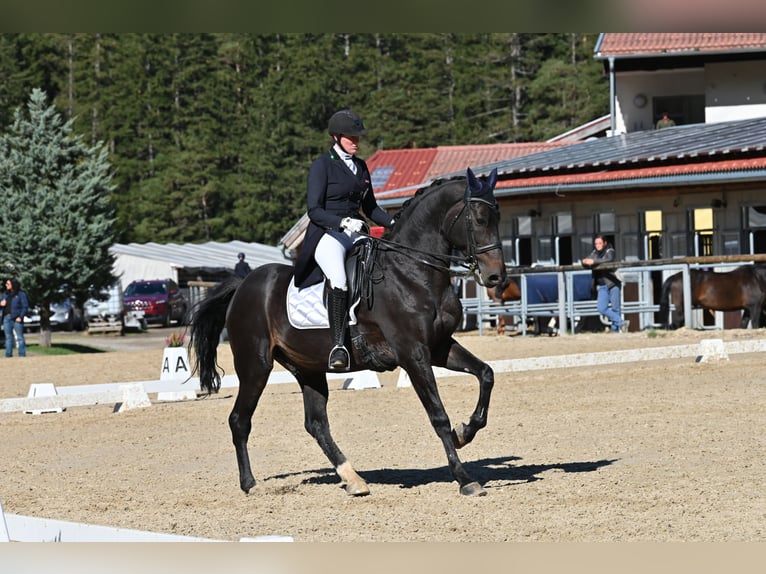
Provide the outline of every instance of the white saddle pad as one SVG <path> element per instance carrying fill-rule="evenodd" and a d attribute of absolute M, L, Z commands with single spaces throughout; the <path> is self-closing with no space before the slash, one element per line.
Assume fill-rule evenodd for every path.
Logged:
<path fill-rule="evenodd" d="M 288 286 L 287 295 L 287 313 L 290 324 L 296 329 L 314 329 L 329 328 L 328 314 L 323 302 L 324 281 L 300 290 L 294 285 L 294 278 Z M 349 313 L 349 324 L 357 324 L 353 307 Z"/>

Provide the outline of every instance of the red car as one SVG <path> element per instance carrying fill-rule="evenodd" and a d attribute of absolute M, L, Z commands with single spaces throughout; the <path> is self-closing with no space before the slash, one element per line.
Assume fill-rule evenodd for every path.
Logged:
<path fill-rule="evenodd" d="M 146 328 L 148 323 L 158 323 L 166 327 L 174 321 L 183 326 L 186 322 L 188 307 L 187 301 L 176 282 L 170 279 L 157 280 L 140 280 L 131 282 L 124 292 L 125 326 Z"/>

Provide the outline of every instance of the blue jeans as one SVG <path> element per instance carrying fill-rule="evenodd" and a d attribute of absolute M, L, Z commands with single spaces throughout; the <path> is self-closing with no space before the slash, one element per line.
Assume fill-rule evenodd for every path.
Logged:
<path fill-rule="evenodd" d="M 21 358 L 26 356 L 26 347 L 23 328 L 23 321 L 19 322 L 11 319 L 10 315 L 6 315 L 3 319 L 3 325 L 5 336 L 5 357 L 11 357 L 12 355 L 14 344 L 14 332 L 17 342 L 18 340 L 18 354 Z"/>
<path fill-rule="evenodd" d="M 617 286 L 608 287 L 607 285 L 597 285 L 597 307 L 600 314 L 607 317 L 611 322 L 611 332 L 619 332 L 620 328 L 623 324 L 623 320 L 621 314 L 621 288 Z"/>

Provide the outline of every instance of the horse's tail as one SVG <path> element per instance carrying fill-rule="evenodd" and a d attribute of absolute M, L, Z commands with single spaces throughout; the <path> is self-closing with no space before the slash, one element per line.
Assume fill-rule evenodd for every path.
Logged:
<path fill-rule="evenodd" d="M 190 352 L 193 348 L 192 373 L 198 373 L 200 378 L 200 388 L 210 394 L 218 392 L 221 385 L 220 367 L 217 361 L 217 347 L 220 341 L 220 337 L 225 325 L 227 308 L 242 279 L 236 276 L 232 276 L 210 290 L 205 298 L 199 303 L 194 311 L 191 323 L 191 334 L 188 346 Z"/>
<path fill-rule="evenodd" d="M 661 324 L 667 327 L 672 323 L 669 318 L 670 298 L 672 287 L 674 283 L 680 274 L 677 273 L 669 277 L 663 282 L 659 307 L 659 311 L 661 318 Z"/>

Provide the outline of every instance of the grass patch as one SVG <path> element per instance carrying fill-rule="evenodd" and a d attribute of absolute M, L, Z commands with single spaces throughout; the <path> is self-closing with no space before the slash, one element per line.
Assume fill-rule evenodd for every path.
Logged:
<path fill-rule="evenodd" d="M 62 355 L 81 354 L 94 353 L 102 353 L 106 351 L 85 345 L 70 343 L 61 343 L 57 344 L 53 344 L 49 347 L 43 347 L 37 344 L 27 344 L 27 355 L 51 356 Z"/>

